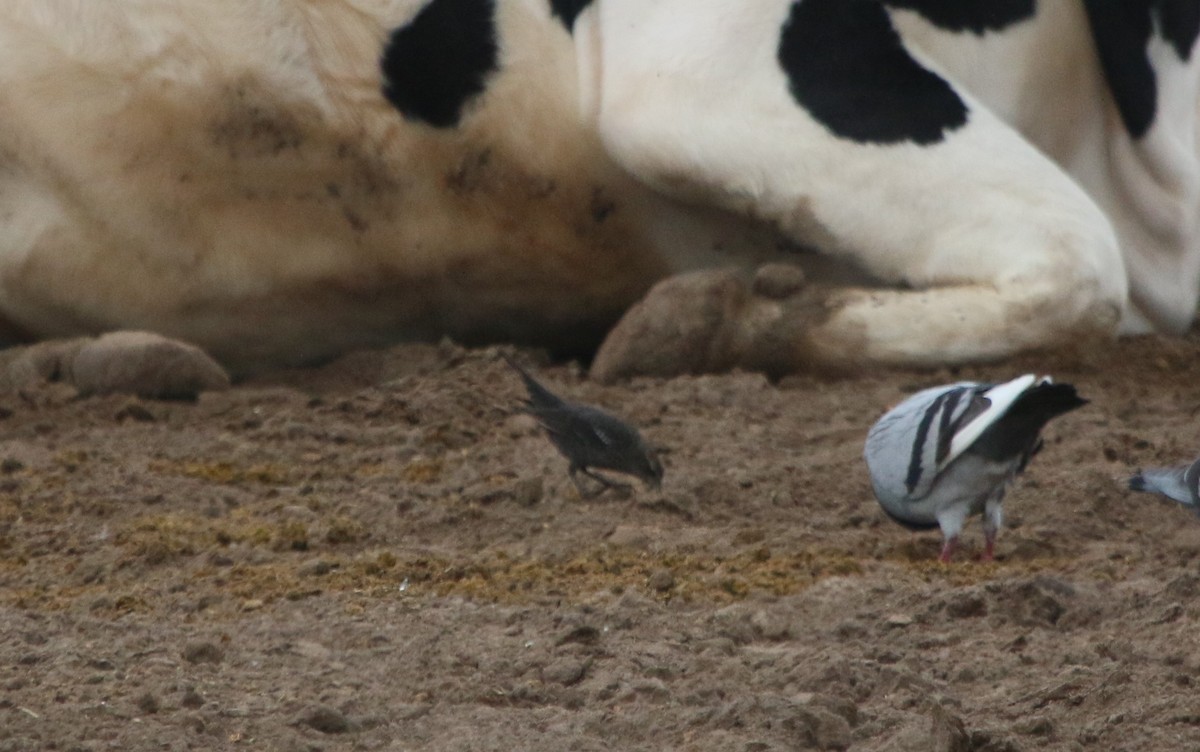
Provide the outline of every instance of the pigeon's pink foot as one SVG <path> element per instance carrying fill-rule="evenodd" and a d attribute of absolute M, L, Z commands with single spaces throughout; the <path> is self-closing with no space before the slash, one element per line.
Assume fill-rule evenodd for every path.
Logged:
<path fill-rule="evenodd" d="M 957 536 L 945 540 L 939 556 L 939 562 L 946 564 L 950 563 L 953 553 L 957 546 L 958 540 Z"/>
<path fill-rule="evenodd" d="M 994 539 L 986 539 L 984 550 L 980 558 L 982 562 L 994 562 Z"/>

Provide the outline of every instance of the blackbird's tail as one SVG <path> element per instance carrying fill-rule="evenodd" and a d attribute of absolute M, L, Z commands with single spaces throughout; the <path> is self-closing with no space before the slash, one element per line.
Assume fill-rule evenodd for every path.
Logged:
<path fill-rule="evenodd" d="M 523 381 L 529 395 L 527 406 L 533 410 L 561 408 L 565 402 L 545 387 L 506 354 L 500 353 L 505 362 L 519 374 Z"/>

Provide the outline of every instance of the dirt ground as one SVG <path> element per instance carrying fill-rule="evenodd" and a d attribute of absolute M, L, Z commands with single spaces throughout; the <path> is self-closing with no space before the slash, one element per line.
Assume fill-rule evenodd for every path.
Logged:
<path fill-rule="evenodd" d="M 991 367 L 767 380 L 755 373 L 645 380 L 607 388 L 588 381 L 574 365 L 549 365 L 534 352 L 519 353 L 552 388 L 622 413 L 668 449 L 664 489 L 582 501 L 567 478 L 566 465 L 526 416 L 512 414 L 521 385 L 493 351 L 426 345 L 355 354 L 322 368 L 268 374 L 190 403 L 79 396 L 60 383 L 0 396 L 0 750 L 733 750 L 1167 750 L 1200 748 L 1200 640 L 1196 639 L 1200 522 L 1184 508 L 1124 490 L 1120 481 L 1138 466 L 1188 461 L 1200 452 L 1200 336 L 1183 340 L 1134 338 L 1077 359 L 1032 357 Z M 981 564 L 979 522 L 970 524 L 958 562 L 937 565 L 938 533 L 913 534 L 885 518 L 871 495 L 861 453 L 866 430 L 884 409 L 920 387 L 960 379 L 1000 380 L 1035 370 L 1075 384 L 1092 404 L 1051 424 L 1043 451 L 1010 496 L 996 564 Z"/>

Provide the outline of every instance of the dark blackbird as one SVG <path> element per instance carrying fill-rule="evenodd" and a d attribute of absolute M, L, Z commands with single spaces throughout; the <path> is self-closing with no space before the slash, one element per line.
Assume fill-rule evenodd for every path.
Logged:
<path fill-rule="evenodd" d="M 609 488 L 629 488 L 625 485 L 596 474 L 593 469 L 609 470 L 634 476 L 642 480 L 648 487 L 659 488 L 664 471 L 655 451 L 645 443 L 637 429 L 612 414 L 593 406 L 569 402 L 551 392 L 505 354 L 504 360 L 521 376 L 529 395 L 524 410 L 535 417 L 553 444 L 570 463 L 568 472 L 581 496 L 587 498 L 595 496 Z M 589 492 L 580 482 L 580 473 L 596 481 L 601 486 Z"/>

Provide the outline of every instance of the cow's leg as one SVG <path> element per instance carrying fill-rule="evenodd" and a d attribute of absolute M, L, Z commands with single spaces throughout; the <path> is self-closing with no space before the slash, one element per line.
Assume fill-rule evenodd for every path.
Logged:
<path fill-rule="evenodd" d="M 781 0 L 700 14 L 683 2 L 638 3 L 608 0 L 579 29 L 583 63 L 595 67 L 593 100 L 602 138 L 613 156 L 643 181 L 676 196 L 714 203 L 772 221 L 798 241 L 850 260 L 884 284 L 880 289 L 848 289 L 829 293 L 817 307 L 810 299 L 770 309 L 778 326 L 763 323 L 762 306 L 741 306 L 768 338 L 789 331 L 794 365 L 859 361 L 918 364 L 976 361 L 1114 332 L 1126 301 L 1126 278 L 1114 233 L 1104 215 L 1072 180 L 993 115 L 910 55 L 896 35 L 885 12 L 875 3 L 810 0 L 795 5 Z M 824 49 L 833 58 L 857 62 L 842 70 L 820 57 Z"/>

